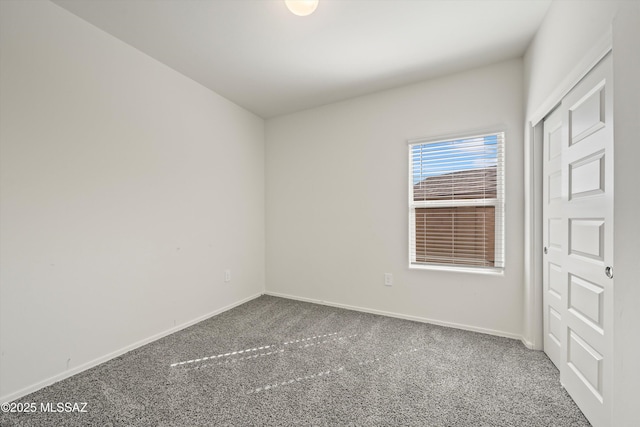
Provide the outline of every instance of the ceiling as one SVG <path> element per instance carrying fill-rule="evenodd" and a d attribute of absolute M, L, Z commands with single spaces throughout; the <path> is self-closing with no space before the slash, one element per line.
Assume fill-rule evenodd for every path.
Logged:
<path fill-rule="evenodd" d="M 282 0 L 52 0 L 57 4 L 96 26 L 263 118 L 267 118 L 424 80 L 522 55 L 543 19 L 552 0 L 321 0 L 315 13 L 306 17 L 295 16 L 287 10 Z"/>

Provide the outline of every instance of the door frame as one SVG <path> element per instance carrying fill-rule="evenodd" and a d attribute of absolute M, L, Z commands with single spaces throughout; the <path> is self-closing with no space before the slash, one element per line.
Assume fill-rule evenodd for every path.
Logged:
<path fill-rule="evenodd" d="M 543 156 L 543 119 L 555 109 L 574 86 L 588 74 L 612 49 L 612 33 L 610 27 L 594 46 L 551 93 L 549 97 L 526 119 L 524 134 L 524 186 L 525 204 L 524 257 L 524 319 L 522 337 L 523 342 L 529 349 L 543 350 L 543 281 L 542 242 L 543 218 L 542 214 Z"/>

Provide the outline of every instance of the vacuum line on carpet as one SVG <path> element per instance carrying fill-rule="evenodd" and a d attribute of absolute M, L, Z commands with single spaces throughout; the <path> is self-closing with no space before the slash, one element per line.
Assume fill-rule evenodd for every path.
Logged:
<path fill-rule="evenodd" d="M 271 344 L 258 347 L 235 351 L 183 361 L 170 364 L 170 367 L 175 367 L 224 358 L 228 358 L 254 352 L 278 347 L 278 344 Z M 347 339 L 355 337 L 357 334 L 352 335 L 345 337 L 336 337 L 330 340 L 326 340 L 319 342 L 308 342 L 312 340 L 319 340 L 326 337 L 337 335 L 337 333 L 330 333 L 332 334 L 327 334 L 300 339 L 285 342 L 281 345 L 287 345 L 307 342 L 309 343 L 297 347 L 300 349 L 316 345 L 323 344 L 333 341 Z M 257 354 L 248 357 L 234 358 L 234 360 L 246 360 L 260 356 L 275 354 L 277 351 L 272 352 Z"/>
<path fill-rule="evenodd" d="M 320 379 L 334 373 L 340 373 L 350 369 L 379 362 L 383 360 L 387 361 L 392 358 L 419 351 L 416 347 L 408 350 L 393 353 L 385 357 L 376 357 L 369 359 L 359 361 L 356 363 L 352 363 L 349 367 L 341 366 L 335 369 L 331 369 L 308 375 L 300 376 L 283 381 L 279 381 L 259 387 L 250 389 L 243 394 L 254 394 L 273 390 L 279 387 L 295 384 L 314 379 Z"/>

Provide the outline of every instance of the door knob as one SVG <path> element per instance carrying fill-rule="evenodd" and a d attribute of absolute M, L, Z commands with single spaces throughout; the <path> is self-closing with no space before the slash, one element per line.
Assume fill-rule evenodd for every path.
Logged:
<path fill-rule="evenodd" d="M 543 250 L 544 254 L 547 254 L 548 252 L 548 250 L 546 246 L 545 246 Z"/>
<path fill-rule="evenodd" d="M 613 271 L 611 266 L 607 266 L 605 269 L 605 273 L 608 278 L 612 279 L 613 277 Z"/>

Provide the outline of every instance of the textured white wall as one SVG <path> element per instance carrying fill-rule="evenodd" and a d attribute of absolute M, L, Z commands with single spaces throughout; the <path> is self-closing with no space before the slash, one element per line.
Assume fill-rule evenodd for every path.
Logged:
<path fill-rule="evenodd" d="M 525 92 L 527 96 L 527 119 L 550 106 L 560 87 L 566 83 L 566 77 L 576 71 L 576 67 L 587 66 L 593 49 L 606 34 L 611 35 L 613 51 L 614 84 L 614 129 L 615 141 L 614 204 L 615 208 L 614 221 L 615 286 L 614 297 L 614 391 L 613 426 L 640 426 L 640 414 L 638 410 L 640 374 L 640 342 L 638 338 L 640 329 L 640 289 L 638 285 L 640 248 L 640 229 L 637 225 L 637 213 L 640 208 L 640 194 L 637 188 L 640 177 L 638 170 L 640 123 L 640 16 L 640 1 L 589 1 L 554 1 L 540 29 L 525 56 Z"/>
<path fill-rule="evenodd" d="M 1 257 L 0 372 L 2 401 L 43 385 L 143 341 L 264 291 L 264 121 L 51 3 L 2 1 L 0 26 L 1 156 Z M 232 284 L 223 283 L 223 270 L 232 269 Z"/>
<path fill-rule="evenodd" d="M 266 131 L 267 292 L 275 293 L 415 317 L 510 336 L 520 337 L 522 320 L 523 236 L 523 137 L 522 62 L 513 60 L 454 75 L 267 120 Z M 501 124 L 507 132 L 506 161 L 506 244 L 507 262 L 504 276 L 435 271 L 408 270 L 408 139 L 479 130 Z M 394 287 L 383 287 L 384 272 L 394 273 Z"/>

